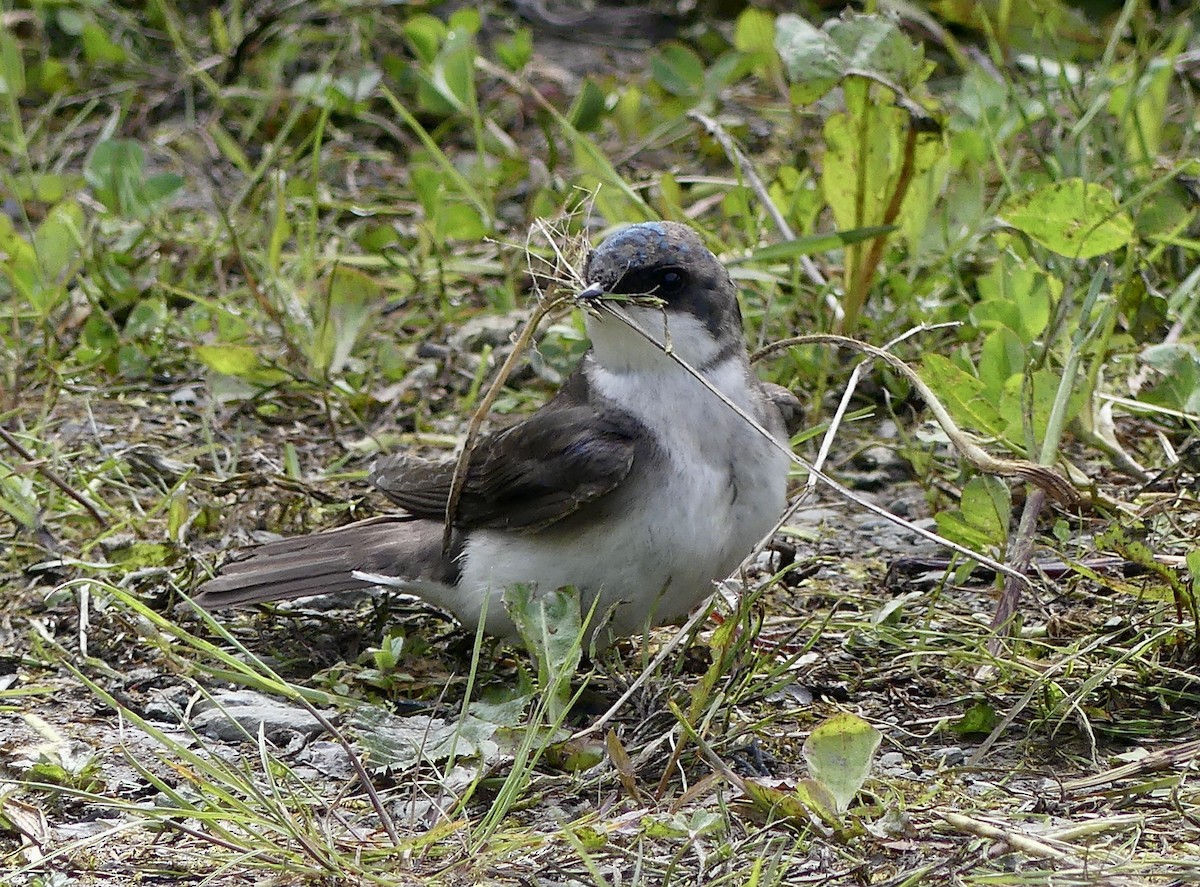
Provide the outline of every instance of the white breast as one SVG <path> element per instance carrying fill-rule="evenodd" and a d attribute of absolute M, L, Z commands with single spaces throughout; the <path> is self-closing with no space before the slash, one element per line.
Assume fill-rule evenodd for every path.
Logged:
<path fill-rule="evenodd" d="M 648 622 L 656 624 L 685 615 L 712 591 L 714 581 L 725 578 L 772 528 L 785 506 L 789 459 L 700 383 L 657 350 L 613 371 L 609 360 L 592 362 L 587 371 L 592 388 L 639 419 L 656 434 L 662 459 L 646 480 L 645 494 L 625 497 L 620 512 L 596 527 L 564 534 L 517 536 L 498 531 L 473 531 L 465 549 L 456 601 L 445 604 L 470 626 L 484 596 L 489 598 L 486 630 L 501 637 L 514 634 L 500 597 L 505 586 L 520 582 L 536 582 L 541 589 L 573 585 L 584 593 L 585 608 L 598 593 L 597 619 L 619 602 L 612 626 L 615 634 L 638 634 Z M 718 389 L 752 415 L 760 415 L 744 357 L 738 354 L 711 367 L 705 374 Z"/>

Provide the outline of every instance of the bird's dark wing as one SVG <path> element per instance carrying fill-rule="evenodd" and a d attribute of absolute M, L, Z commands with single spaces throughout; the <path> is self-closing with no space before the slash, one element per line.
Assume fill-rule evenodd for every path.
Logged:
<path fill-rule="evenodd" d="M 626 415 L 600 415 L 589 405 L 544 408 L 513 427 L 481 438 L 472 454 L 466 480 L 455 512 L 454 525 L 461 528 L 500 528 L 529 533 L 552 524 L 612 490 L 626 478 L 634 462 L 636 421 Z M 391 500 L 416 516 L 443 521 L 456 461 L 434 462 L 404 454 L 398 454 L 380 459 L 372 470 L 371 482 Z"/>

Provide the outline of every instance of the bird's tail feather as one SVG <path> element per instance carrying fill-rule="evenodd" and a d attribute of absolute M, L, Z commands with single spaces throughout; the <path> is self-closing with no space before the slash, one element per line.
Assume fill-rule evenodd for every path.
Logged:
<path fill-rule="evenodd" d="M 442 556 L 442 527 L 434 521 L 417 519 L 407 515 L 387 515 L 362 521 L 333 530 L 271 542 L 248 550 L 243 556 L 224 565 L 217 576 L 203 584 L 194 599 L 207 610 L 367 588 L 373 583 L 353 577 L 353 571 L 392 576 L 403 579 L 452 582 L 452 562 Z"/>

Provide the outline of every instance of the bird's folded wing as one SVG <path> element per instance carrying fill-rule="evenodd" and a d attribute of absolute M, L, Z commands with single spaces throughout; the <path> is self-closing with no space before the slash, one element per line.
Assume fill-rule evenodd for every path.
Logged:
<path fill-rule="evenodd" d="M 580 406 L 541 411 L 511 428 L 482 438 L 474 450 L 454 516 L 454 525 L 461 528 L 498 528 L 527 532 L 547 527 L 617 487 L 629 473 L 634 460 L 636 445 L 632 429 L 618 419 L 601 417 L 589 406 Z M 398 454 L 378 460 L 370 477 L 375 486 L 397 504 L 416 516 L 444 520 L 456 462 L 433 462 L 404 454 Z"/>

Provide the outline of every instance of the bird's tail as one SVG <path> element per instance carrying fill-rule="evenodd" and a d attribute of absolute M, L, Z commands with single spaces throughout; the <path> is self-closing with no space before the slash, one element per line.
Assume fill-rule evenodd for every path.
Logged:
<path fill-rule="evenodd" d="M 442 526 L 434 521 L 417 519 L 407 515 L 383 515 L 333 530 L 271 542 L 248 550 L 224 565 L 217 576 L 203 584 L 194 599 L 208 610 L 372 587 L 373 582 L 353 576 L 355 571 L 419 581 L 452 582 L 453 559 L 443 557 Z"/>

